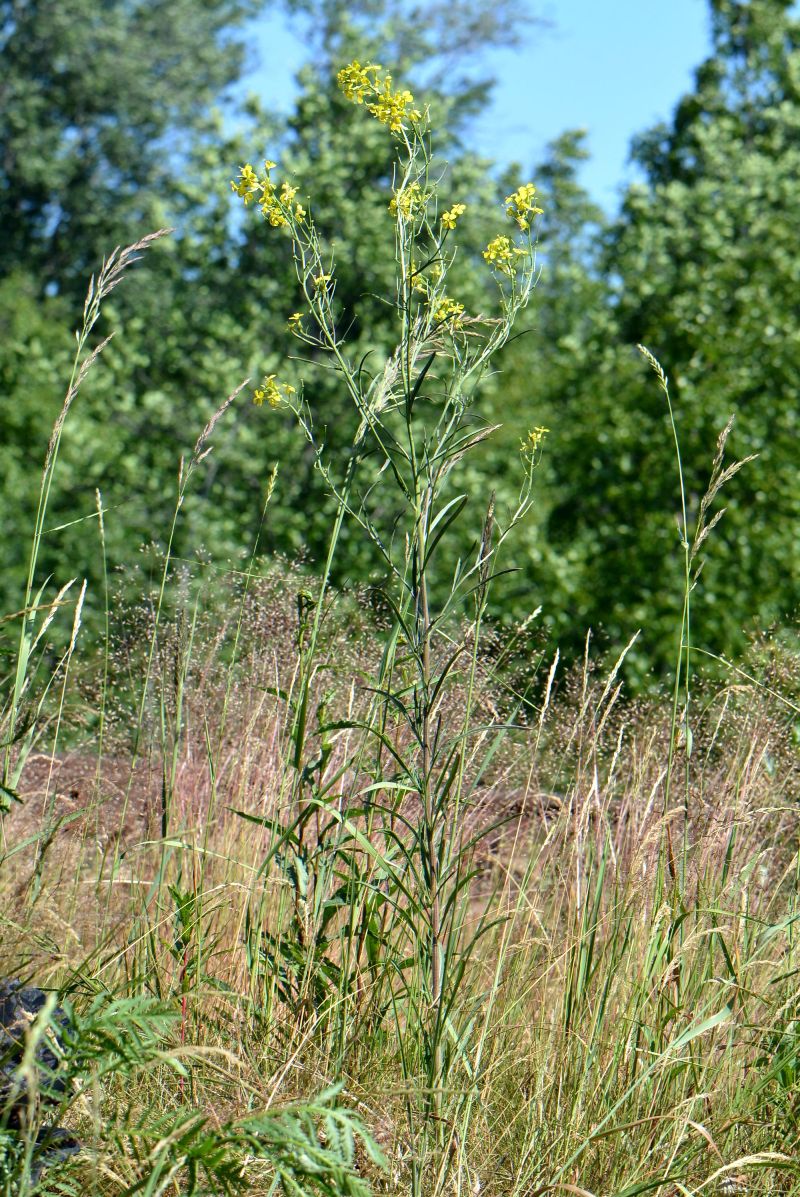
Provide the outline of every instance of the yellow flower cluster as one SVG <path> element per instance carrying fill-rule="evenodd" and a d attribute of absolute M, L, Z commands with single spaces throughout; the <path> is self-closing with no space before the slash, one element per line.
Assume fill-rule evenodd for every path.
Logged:
<path fill-rule="evenodd" d="M 419 182 L 415 181 L 408 184 L 395 193 L 389 205 L 389 211 L 394 215 L 401 214 L 405 220 L 412 220 L 415 214 L 423 210 L 430 196 L 421 187 Z"/>
<path fill-rule="evenodd" d="M 535 205 L 536 188 L 531 182 L 522 185 L 514 192 L 506 198 L 506 213 L 510 218 L 515 220 L 521 230 L 526 231 L 530 229 L 532 218 L 542 213 L 543 209 Z"/>
<path fill-rule="evenodd" d="M 302 326 L 302 314 L 298 312 L 294 312 L 289 318 L 287 322 L 287 326 L 288 330 L 294 333 L 300 333 Z"/>
<path fill-rule="evenodd" d="M 284 400 L 297 392 L 291 384 L 277 382 L 275 374 L 264 377 L 261 386 L 254 391 L 254 404 L 261 406 L 265 401 L 273 408 L 277 408 Z"/>
<path fill-rule="evenodd" d="M 355 60 L 338 72 L 337 79 L 343 94 L 352 101 L 361 105 L 369 96 L 373 100 L 366 105 L 371 114 L 394 133 L 400 133 L 406 129 L 405 121 L 421 120 L 421 112 L 413 107 L 414 99 L 410 90 L 393 90 L 391 75 L 380 76 L 381 67 L 377 64 L 368 63 L 363 66 Z"/>
<path fill-rule="evenodd" d="M 347 99 L 359 104 L 363 103 L 366 96 L 376 93 L 379 87 L 379 78 L 378 74 L 382 68 L 377 64 L 369 63 L 362 67 L 357 59 L 338 72 L 337 79 L 340 88 Z"/>
<path fill-rule="evenodd" d="M 448 230 L 455 229 L 458 218 L 466 211 L 466 205 L 462 203 L 458 203 L 453 205 L 450 209 L 444 212 L 441 217 L 441 223 L 444 228 Z"/>
<path fill-rule="evenodd" d="M 253 200 L 260 191 L 260 186 L 258 176 L 249 163 L 240 168 L 239 181 L 231 180 L 231 186 L 235 193 L 243 199 L 245 206 Z M 265 168 L 267 172 L 277 164 L 270 162 L 265 162 Z"/>
<path fill-rule="evenodd" d="M 517 256 L 524 256 L 526 251 L 512 246 L 511 240 L 507 236 L 501 235 L 494 238 L 483 252 L 484 259 L 494 268 L 510 276 L 514 273 L 514 261 Z"/>
<path fill-rule="evenodd" d="M 276 167 L 276 162 L 266 161 L 264 165 L 264 175 L 260 178 L 249 162 L 241 168 L 238 180 L 231 180 L 231 187 L 236 194 L 241 197 L 246 205 L 255 200 L 264 216 L 273 227 L 286 227 L 289 223 L 289 215 L 293 213 L 295 220 L 302 221 L 306 215 L 306 211 L 299 202 L 294 202 L 298 190 L 284 180 L 279 191 L 270 176 L 270 171 Z"/>
<path fill-rule="evenodd" d="M 521 449 L 523 453 L 535 453 L 550 430 L 542 426 L 536 426 L 528 432 L 527 437 L 521 441 Z"/>
<path fill-rule="evenodd" d="M 445 295 L 438 300 L 436 306 L 433 311 L 433 318 L 437 323 L 450 322 L 454 328 L 459 328 L 463 325 L 461 318 L 464 312 L 464 305 L 455 301 L 449 297 Z"/>
<path fill-rule="evenodd" d="M 413 121 L 421 119 L 421 112 L 413 106 L 414 98 L 410 90 L 392 91 L 391 76 L 387 75 L 383 82 L 383 89 L 378 95 L 374 104 L 369 104 L 368 109 L 380 122 L 388 126 L 391 132 L 399 133 L 405 129 L 404 121 L 409 120 Z"/>

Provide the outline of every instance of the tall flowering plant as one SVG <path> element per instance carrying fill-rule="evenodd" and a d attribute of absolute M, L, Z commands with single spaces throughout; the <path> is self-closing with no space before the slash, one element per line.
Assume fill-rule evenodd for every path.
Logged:
<path fill-rule="evenodd" d="M 432 167 L 429 115 L 376 64 L 353 61 L 338 73 L 343 95 L 384 125 L 397 150 L 387 218 L 395 223 L 397 345 L 372 375 L 350 356 L 336 295 L 336 257 L 324 254 L 314 221 L 312 198 L 299 201 L 296 184 L 275 179 L 276 163 L 245 164 L 231 186 L 244 203 L 258 208 L 269 226 L 291 237 L 298 290 L 288 327 L 308 353 L 327 356 L 354 408 L 353 439 L 347 462 L 337 468 L 317 431 L 319 420 L 299 381 L 267 376 L 255 393 L 255 402 L 292 409 L 335 501 L 328 555 L 316 600 L 304 607 L 301 665 L 289 702 L 292 770 L 287 821 L 279 830 L 273 859 L 291 860 L 293 934 L 274 935 L 261 956 L 288 978 L 281 995 L 307 1015 L 335 1022 L 344 1038 L 347 1010 L 395 1011 L 403 1047 L 403 1067 L 423 1076 L 426 1105 L 421 1121 L 409 1111 L 410 1123 L 438 1142 L 453 1122 L 441 1107 L 445 1077 L 470 1057 L 471 1020 L 455 1025 L 454 999 L 488 917 L 465 933 L 464 920 L 471 844 L 460 830 L 476 772 L 475 701 L 481 629 L 500 546 L 530 507 L 532 477 L 546 430 L 537 426 L 521 440 L 518 503 L 501 517 L 488 494 L 483 499 L 472 558 L 445 565 L 448 534 L 468 510 L 470 496 L 458 487 L 460 465 L 494 430 L 480 415 L 480 384 L 535 287 L 536 190 L 526 183 L 505 199 L 504 224 L 473 265 L 492 273 L 498 288 L 500 314 L 490 318 L 469 310 L 449 286 L 457 228 L 470 219 L 469 204 L 443 194 Z M 331 738 L 346 727 L 310 714 L 320 673 L 319 636 L 331 566 L 345 521 L 351 521 L 376 547 L 385 567 L 385 597 L 392 619 L 368 717 L 346 724 L 350 741 L 359 745 L 346 767 L 330 768 Z M 456 681 L 465 697 L 456 726 L 443 726 L 442 703 Z M 379 530 L 377 514 L 387 506 L 387 487 L 399 519 L 390 539 Z M 342 897 L 349 934 L 337 940 L 331 913 L 334 892 Z"/>

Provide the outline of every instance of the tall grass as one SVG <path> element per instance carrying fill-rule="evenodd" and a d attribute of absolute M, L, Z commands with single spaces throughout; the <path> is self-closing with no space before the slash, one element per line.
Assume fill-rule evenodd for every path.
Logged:
<path fill-rule="evenodd" d="M 675 692 L 662 706 L 625 703 L 618 660 L 564 674 L 557 659 L 541 661 L 542 689 L 516 684 L 484 626 L 504 539 L 529 509 L 543 429 L 530 433 L 518 458 L 519 500 L 509 512 L 459 486 L 464 460 L 493 430 L 482 423 L 475 398 L 535 284 L 533 189 L 523 187 L 505 202 L 520 236 L 497 235 L 476 267 L 495 271 L 499 316 L 468 315 L 446 292 L 459 212 L 434 176 L 427 121 L 374 67 L 345 69 L 344 92 L 368 104 L 396 140 L 397 345 L 373 376 L 349 358 L 336 301 L 336 268 L 291 189 L 245 166 L 235 187 L 293 247 L 302 309 L 294 326 L 308 357 L 336 371 L 353 407 L 348 461 L 331 460 L 302 387 L 266 378 L 255 397 L 292 409 L 332 495 L 329 555 L 316 579 L 276 564 L 261 577 L 256 550 L 243 574 L 183 598 L 169 540 L 153 601 L 139 613 L 139 634 L 111 641 L 96 678 L 69 673 L 79 645 L 80 601 L 72 606 L 68 653 L 53 661 L 46 638 L 70 591 L 47 598 L 36 564 L 61 435 L 78 385 L 103 345 L 82 358 L 105 292 L 146 240 L 112 257 L 90 291 L 73 379 L 47 455 L 17 655 L 4 716 L 4 791 L 13 807 L 3 822 L 3 968 L 57 991 L 18 1043 L 4 1044 L 0 1176 L 6 1193 L 351 1193 L 536 1195 L 552 1190 L 594 1194 L 796 1191 L 798 1122 L 797 755 L 776 679 L 759 680 L 757 658 L 724 687 L 696 690 L 689 724 L 690 598 L 717 491 L 742 464 L 724 467 L 722 435 L 692 541 L 683 504 L 686 591 Z M 385 564 L 380 621 L 328 582 L 346 525 L 368 538 Z M 208 451 L 225 403 L 180 467 L 175 519 Z M 447 535 L 462 520 L 474 519 L 473 557 L 452 562 Z M 57 1124 L 83 1143 L 83 1152 L 49 1163 L 47 1138 Z M 36 1051 L 45 1040 L 58 1056 L 56 1093 Z M 685 765 L 682 804 L 674 806 L 669 788 L 679 752 Z M 85 708 L 103 711 L 95 737 L 80 732 Z M 389 539 L 378 516 L 389 508 L 396 519 Z"/>

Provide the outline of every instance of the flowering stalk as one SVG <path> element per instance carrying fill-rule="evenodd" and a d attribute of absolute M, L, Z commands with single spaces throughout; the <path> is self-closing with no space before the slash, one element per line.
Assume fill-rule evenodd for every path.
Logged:
<path fill-rule="evenodd" d="M 254 400 L 292 409 L 315 454 L 316 462 L 338 506 L 299 685 L 293 731 L 296 794 L 313 783 L 304 748 L 324 595 L 344 520 L 352 519 L 377 548 L 388 574 L 387 601 L 396 618 L 375 684 L 373 718 L 362 729 L 378 741 L 374 786 L 399 797 L 381 808 L 363 793 L 355 796 L 359 818 L 368 810 L 368 829 L 380 824 L 386 848 L 377 867 L 388 880 L 391 896 L 380 898 L 384 910 L 410 904 L 416 919 L 394 919 L 395 935 L 413 936 L 412 950 L 398 944 L 396 960 L 415 958 L 414 976 L 399 968 L 407 999 L 404 1026 L 414 1028 L 426 1073 L 428 1129 L 435 1138 L 445 1133 L 441 1097 L 454 1035 L 464 1034 L 461 1050 L 466 1052 L 469 1029 L 452 1026 L 453 999 L 468 956 L 482 931 L 463 944 L 463 878 L 470 847 L 461 841 L 458 828 L 469 761 L 480 628 L 499 550 L 508 533 L 529 509 L 532 477 L 546 429 L 534 428 L 522 444 L 519 501 L 503 525 L 490 501 L 474 562 L 459 563 L 444 599 L 434 602 L 431 581 L 439 573 L 443 544 L 469 500 L 465 493 L 450 498 L 451 474 L 494 429 L 476 425 L 471 415 L 486 367 L 508 338 L 517 315 L 530 298 L 536 275 L 533 223 L 538 212 L 533 184 L 525 184 L 505 199 L 505 216 L 517 226 L 514 238 L 500 231 L 482 253 L 498 285 L 500 316 L 490 319 L 472 312 L 447 288 L 455 253 L 448 240 L 469 211 L 466 202 L 453 202 L 439 213 L 438 183 L 431 181 L 428 118 L 377 64 L 352 62 L 338 73 L 342 93 L 387 127 L 398 149 L 388 215 L 395 224 L 397 275 L 395 303 L 399 327 L 396 347 L 370 382 L 351 360 L 337 328 L 336 262 L 323 253 L 310 206 L 297 203 L 297 187 L 273 181 L 274 163 L 267 162 L 261 175 L 245 164 L 231 186 L 246 204 L 256 202 L 270 226 L 285 229 L 291 238 L 301 300 L 288 328 L 303 343 L 329 356 L 353 404 L 355 419 L 350 455 L 342 477 L 316 437 L 313 409 L 302 390 L 268 375 Z M 444 692 L 457 673 L 464 681 L 468 699 L 456 735 L 443 732 L 440 710 Z M 394 486 L 399 519 L 396 534 L 386 543 L 377 525 L 379 488 Z M 391 779 L 387 772 L 386 728 L 393 717 L 406 727 L 410 749 L 390 748 Z M 422 818 L 412 829 L 402 817 L 399 804 L 407 794 L 417 795 Z M 317 813 L 329 789 L 318 768 L 307 803 Z M 364 933 L 355 935 L 354 987 L 360 994 Z M 468 629 L 458 633 L 454 619 L 465 604 L 473 611 Z M 367 459 L 379 463 L 367 486 L 359 481 Z M 364 836 L 353 839 L 353 851 L 365 851 Z M 361 881 L 360 909 L 370 901 Z"/>

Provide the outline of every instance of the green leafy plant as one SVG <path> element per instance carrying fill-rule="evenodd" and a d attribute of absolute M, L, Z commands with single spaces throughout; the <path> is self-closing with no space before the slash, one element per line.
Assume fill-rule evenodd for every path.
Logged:
<path fill-rule="evenodd" d="M 0 1184 L 2 1193 L 25 1197 L 31 1192 L 73 1194 L 81 1192 L 81 1177 L 104 1162 L 114 1171 L 120 1193 L 162 1194 L 178 1183 L 185 1194 L 250 1192 L 255 1175 L 286 1194 L 323 1194 L 327 1197 L 366 1197 L 369 1191 L 356 1170 L 356 1143 L 360 1143 L 376 1166 L 382 1163 L 381 1153 L 358 1119 L 338 1104 L 338 1088 L 330 1088 L 315 1099 L 212 1125 L 207 1114 L 183 1102 L 171 1110 L 140 1109 L 131 1097 L 147 1070 L 185 1075 L 186 1051 L 169 1046 L 177 1015 L 170 1007 L 149 997 L 119 998 L 100 992 L 80 1009 L 66 1000 L 60 1010 L 52 994 L 28 1029 L 24 1042 L 15 1046 L 19 1084 L 8 1093 L 7 1107 L 19 1106 L 21 1094 L 25 1111 L 20 1129 L 0 1131 Z M 71 1142 L 81 1148 L 64 1159 L 59 1156 L 60 1137 L 49 1127 L 69 1125 Z M 37 1046 L 44 1039 L 57 1054 L 57 1065 L 47 1070 L 36 1059 Z"/>
<path fill-rule="evenodd" d="M 80 389 L 91 369 L 111 339 L 112 333 L 89 350 L 90 336 L 100 316 L 102 303 L 123 278 L 126 271 L 150 245 L 167 233 L 162 229 L 121 250 L 117 249 L 105 260 L 96 278 L 92 277 L 84 304 L 82 325 L 75 333 L 76 347 L 69 382 L 61 410 L 52 431 L 44 463 L 21 610 L 3 620 L 16 619 L 21 625 L 13 669 L 13 682 L 7 704 L 0 713 L 3 759 L 1 795 L 12 800 L 27 759 L 46 723 L 42 716 L 50 690 L 60 679 L 64 685 L 76 644 L 86 588 L 85 581 L 73 609 L 72 630 L 65 650 L 45 681 L 35 688 L 38 666 L 34 655 L 38 647 L 41 654 L 46 646 L 44 637 L 62 607 L 72 602 L 67 596 L 76 582 L 74 578 L 61 585 L 53 599 L 46 599 L 47 582 L 39 584 L 37 569 L 45 531 L 46 521 L 65 423 Z M 55 740 L 59 735 L 57 718 Z M 25 717 L 21 718 L 24 703 Z"/>
<path fill-rule="evenodd" d="M 500 315 L 492 319 L 468 312 L 448 288 L 455 258 L 454 231 L 468 217 L 465 204 L 445 197 L 434 172 L 429 119 L 378 65 L 353 62 L 338 72 L 342 93 L 388 128 L 397 148 L 389 213 L 395 224 L 397 344 L 379 367 L 350 359 L 336 299 L 336 259 L 325 254 L 313 221 L 313 201 L 298 199 L 299 184 L 275 181 L 273 161 L 260 173 L 247 163 L 232 186 L 246 205 L 255 204 L 271 228 L 285 230 L 291 240 L 300 298 L 289 325 L 311 359 L 330 363 L 352 404 L 352 441 L 344 474 L 326 452 L 323 418 L 304 397 L 303 388 L 269 374 L 255 393 L 255 403 L 292 409 L 337 507 L 320 587 L 301 613 L 300 655 L 294 688 L 285 696 L 293 770 L 287 823 L 272 826 L 276 842 L 267 860 L 282 870 L 292 893 L 290 917 L 278 920 L 252 955 L 295 1011 L 319 1018 L 332 1009 L 352 1019 L 364 1000 L 365 974 L 372 979 L 370 999 L 379 1016 L 391 1008 L 401 1036 L 403 1070 L 426 1094 L 421 1112 L 408 1105 L 409 1126 L 415 1143 L 414 1192 L 425 1189 L 427 1146 L 452 1141 L 456 1112 L 443 1097 L 455 1069 L 469 1075 L 468 1057 L 476 1019 L 458 1000 L 471 955 L 493 922 L 486 911 L 471 928 L 465 922 L 475 838 L 462 836 L 458 825 L 479 769 L 479 745 L 504 729 L 476 729 L 476 681 L 484 616 L 504 539 L 530 509 L 532 476 L 547 429 L 536 427 L 521 442 L 518 497 L 509 511 L 497 512 L 493 495 L 483 495 L 483 514 L 469 559 L 447 554 L 453 531 L 473 507 L 458 482 L 461 465 L 494 431 L 479 411 L 480 384 L 509 337 L 516 319 L 529 300 L 536 276 L 533 224 L 540 211 L 533 184 L 523 184 L 504 201 L 518 240 L 501 231 L 491 239 L 481 255 L 497 284 Z M 320 640 L 332 569 L 343 529 L 354 525 L 378 552 L 387 580 L 380 593 L 390 616 L 379 673 L 369 684 L 372 699 L 362 719 L 327 721 L 324 700 L 314 699 L 325 665 Z M 357 748 L 331 769 L 332 737 L 354 732 Z M 454 684 L 460 686 L 464 705 L 455 721 L 443 726 L 442 705 Z M 445 1164 L 432 1184 L 445 1185 L 451 1153 L 438 1151 Z M 383 536 L 381 513 L 392 511 L 392 538 Z"/>

